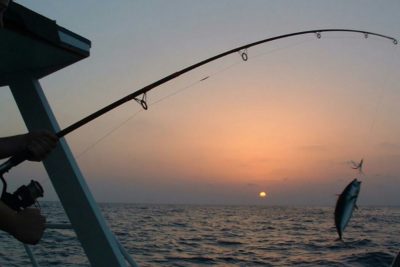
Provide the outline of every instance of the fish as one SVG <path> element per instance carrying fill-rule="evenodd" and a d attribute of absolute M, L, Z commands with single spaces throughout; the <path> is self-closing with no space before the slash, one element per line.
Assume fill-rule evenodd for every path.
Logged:
<path fill-rule="evenodd" d="M 342 240 L 342 236 L 345 228 L 350 220 L 355 207 L 357 208 L 356 202 L 360 191 L 361 186 L 361 182 L 355 179 L 347 185 L 343 191 L 338 197 L 334 213 L 335 226 L 339 236 L 339 240 Z"/>

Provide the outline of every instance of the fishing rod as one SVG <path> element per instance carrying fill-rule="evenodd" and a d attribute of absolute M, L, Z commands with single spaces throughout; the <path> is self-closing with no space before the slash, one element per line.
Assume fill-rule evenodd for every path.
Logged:
<path fill-rule="evenodd" d="M 272 37 L 244 45 L 224 52 L 189 66 L 162 78 L 116 101 L 87 116 L 56 133 L 57 137 L 61 138 L 84 125 L 110 111 L 129 101 L 134 100 L 140 104 L 144 110 L 148 110 L 147 97 L 146 93 L 153 89 L 199 67 L 216 60 L 234 53 L 238 52 L 243 60 L 247 62 L 248 58 L 247 49 L 251 47 L 277 40 L 300 35 L 315 34 L 319 40 L 322 36 L 322 32 L 341 32 L 358 33 L 363 34 L 366 39 L 370 36 L 374 36 L 391 40 L 396 46 L 398 42 L 395 38 L 385 35 L 367 31 L 348 29 L 319 29 L 317 30 L 312 30 L 296 32 Z M 3 175 L 11 169 L 26 160 L 29 156 L 28 150 L 23 152 L 12 157 L 2 164 L 0 166 L 0 176 L 4 184 Z"/>

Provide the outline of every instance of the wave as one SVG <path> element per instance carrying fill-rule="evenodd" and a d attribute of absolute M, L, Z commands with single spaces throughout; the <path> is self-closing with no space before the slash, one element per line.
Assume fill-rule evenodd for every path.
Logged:
<path fill-rule="evenodd" d="M 400 246 L 397 233 L 400 220 L 399 209 L 384 208 L 365 210 L 363 215 L 367 218 L 379 215 L 379 219 L 369 223 L 363 219 L 352 222 L 345 234 L 344 242 L 334 241 L 337 237 L 332 221 L 331 208 L 321 213 L 319 208 L 304 208 L 232 207 L 193 206 L 147 205 L 108 205 L 103 208 L 113 231 L 129 253 L 137 261 L 139 266 L 151 267 L 190 266 L 299 266 L 303 267 L 324 266 L 330 267 L 347 266 L 389 266 Z M 62 266 L 88 266 L 88 261 L 74 231 L 62 230 L 47 230 L 40 244 L 33 248 L 41 267 Z M 5 234 L 0 235 L 0 266 L 29 266 L 22 245 Z M 43 204 L 42 208 L 52 222 L 68 221 L 67 216 L 63 215 L 61 206 Z M 361 223 L 364 227 L 351 227 Z M 303 220 L 305 213 L 308 219 Z"/>
<path fill-rule="evenodd" d="M 216 263 L 215 259 L 211 258 L 212 257 L 198 256 L 168 256 L 164 258 L 169 261 L 167 262 L 175 262 L 173 261 L 181 262 L 181 261 L 189 263 L 204 264 L 214 264 Z"/>
<path fill-rule="evenodd" d="M 217 240 L 217 244 L 224 246 L 234 246 L 243 245 L 243 243 L 239 241 L 232 240 L 228 240 L 220 239 L 221 240 Z"/>
<path fill-rule="evenodd" d="M 350 256 L 343 259 L 344 262 L 351 264 L 356 264 L 360 266 L 370 267 L 383 266 L 390 266 L 391 263 L 394 257 L 394 256 L 388 253 L 379 251 L 375 251 L 373 252 L 369 252 L 357 254 L 354 254 Z"/>

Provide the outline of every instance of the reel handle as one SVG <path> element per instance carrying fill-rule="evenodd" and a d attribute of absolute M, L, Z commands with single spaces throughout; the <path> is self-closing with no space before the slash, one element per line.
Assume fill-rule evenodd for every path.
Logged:
<path fill-rule="evenodd" d="M 2 177 L 3 185 L 3 191 L 1 195 L 1 200 L 9 207 L 17 212 L 27 208 L 37 202 L 37 198 L 42 197 L 44 192 L 43 188 L 38 181 L 33 180 L 27 185 L 23 185 L 18 188 L 14 193 L 10 193 L 6 192 L 7 184 Z"/>
<path fill-rule="evenodd" d="M 2 164 L 0 166 L 0 175 L 2 175 L 7 172 L 13 167 L 18 165 L 27 159 L 30 155 L 29 151 L 26 150 L 18 154 L 13 156 L 6 161 Z"/>

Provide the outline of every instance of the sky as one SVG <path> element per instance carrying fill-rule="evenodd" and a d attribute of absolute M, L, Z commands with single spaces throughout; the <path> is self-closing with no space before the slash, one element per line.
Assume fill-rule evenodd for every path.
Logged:
<path fill-rule="evenodd" d="M 293 37 L 250 48 L 246 63 L 236 53 L 182 76 L 148 93 L 149 110 L 145 111 L 135 102 L 129 102 L 68 135 L 66 139 L 96 200 L 103 202 L 206 204 L 309 205 L 335 205 L 336 197 L 353 178 L 358 178 L 363 182 L 358 205 L 400 205 L 400 126 L 399 111 L 400 90 L 397 80 L 400 61 L 399 47 L 388 40 L 354 33 L 323 33 L 321 39 L 308 35 Z M 276 1 L 212 0 L 82 1 L 21 0 L 17 2 L 56 21 L 59 25 L 92 40 L 91 57 L 39 80 L 61 128 L 65 128 L 85 116 L 171 73 L 224 51 L 255 41 L 292 32 L 326 28 L 343 28 L 369 31 L 400 38 L 399 1 L 354 0 L 350 1 Z M 42 183 L 45 189 L 45 200 L 56 200 L 57 196 L 41 164 L 26 162 L 7 175 L 14 188 L 34 178 Z M 8 126 L 0 131 L 2 136 L 27 132 L 8 88 L 4 86 L 0 92 L 0 112 L 0 123 Z M 364 157 L 364 176 L 351 169 L 350 160 L 357 161 Z M 259 198 L 260 191 L 266 191 L 267 197 Z"/>

